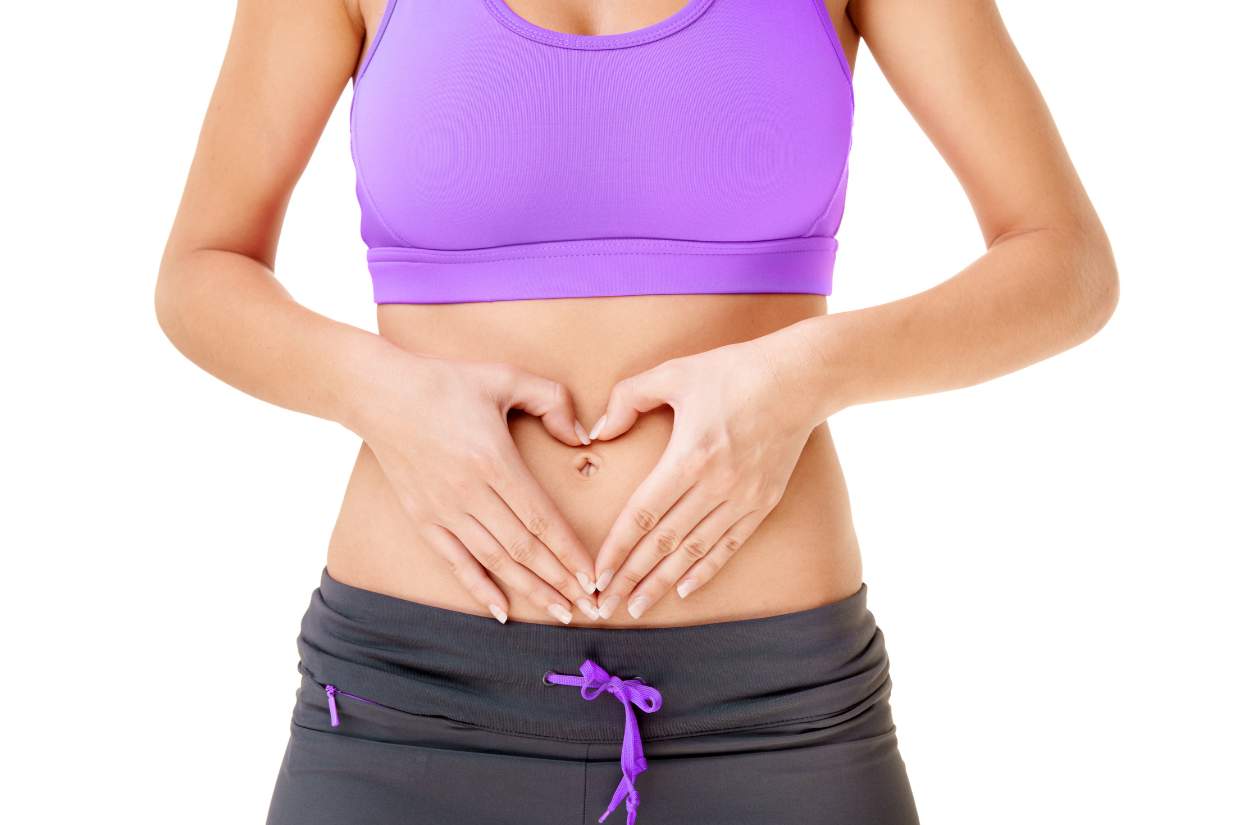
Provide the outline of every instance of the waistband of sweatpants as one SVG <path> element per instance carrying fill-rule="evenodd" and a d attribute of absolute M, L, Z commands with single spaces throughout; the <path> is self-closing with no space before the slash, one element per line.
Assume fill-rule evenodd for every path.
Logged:
<path fill-rule="evenodd" d="M 351 586 L 332 578 L 325 568 L 304 616 L 298 641 L 299 671 L 315 681 L 406 712 L 443 717 L 497 732 L 584 742 L 613 742 L 624 733 L 624 715 L 606 693 L 586 702 L 579 687 L 546 683 L 547 671 L 580 676 L 583 660 L 591 659 L 614 677 L 639 678 L 662 693 L 659 711 L 641 715 L 642 738 L 651 739 L 747 729 L 796 721 L 845 721 L 886 700 L 891 689 L 883 636 L 866 604 L 867 585 L 845 599 L 817 607 L 770 616 L 679 626 L 623 628 L 568 626 L 509 620 L 505 625 L 487 617 L 406 600 Z"/>

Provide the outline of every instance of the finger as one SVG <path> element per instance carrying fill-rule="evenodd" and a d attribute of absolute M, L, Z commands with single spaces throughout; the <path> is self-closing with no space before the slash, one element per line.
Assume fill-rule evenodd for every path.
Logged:
<path fill-rule="evenodd" d="M 693 481 L 684 470 L 685 462 L 680 458 L 679 451 L 666 449 L 659 462 L 630 498 L 612 526 L 600 549 L 594 564 L 600 591 L 608 587 L 620 566 L 640 540 L 651 531 L 692 485 Z"/>
<path fill-rule="evenodd" d="M 665 363 L 654 368 L 622 380 L 613 386 L 605 412 L 595 423 L 588 434 L 591 439 L 607 440 L 618 436 L 628 431 L 636 421 L 640 413 L 647 412 L 670 402 L 676 388 L 671 369 Z"/>
<path fill-rule="evenodd" d="M 571 604 L 552 587 L 528 569 L 511 558 L 506 550 L 487 529 L 472 516 L 464 514 L 459 521 L 444 526 L 452 532 L 486 570 L 562 623 L 568 624 L 572 617 Z"/>
<path fill-rule="evenodd" d="M 746 513 L 730 502 L 724 502 L 711 511 L 684 539 L 673 553 L 659 562 L 637 587 L 630 598 L 630 603 L 641 595 L 649 595 L 649 605 L 664 597 L 673 586 L 677 586 L 678 595 L 683 598 L 696 587 L 696 582 L 683 587 L 687 579 L 683 578 L 689 569 L 711 551 L 729 528 Z"/>
<path fill-rule="evenodd" d="M 624 560 L 605 591 L 599 595 L 600 615 L 608 619 L 622 601 L 627 601 L 627 609 L 632 618 L 639 618 L 654 602 L 655 590 L 651 587 L 645 587 L 636 592 L 659 562 L 673 554 L 678 548 L 682 540 L 710 513 L 721 503 L 720 497 L 707 493 L 704 485 L 699 484 L 690 488 L 649 533 L 642 538 Z M 672 579 L 662 591 L 666 592 L 676 580 Z"/>
<path fill-rule="evenodd" d="M 541 419 L 546 430 L 557 439 L 571 446 L 580 446 L 591 443 L 584 427 L 576 418 L 570 393 L 563 384 L 519 370 L 512 371 L 505 401 L 505 414 L 509 408 L 518 408 Z"/>
<path fill-rule="evenodd" d="M 716 575 L 750 537 L 766 516 L 761 511 L 752 511 L 735 523 L 703 558 L 692 566 L 681 580 L 680 584 L 688 583 L 681 597 L 686 596 L 706 583 Z"/>
<path fill-rule="evenodd" d="M 432 548 L 447 564 L 452 572 L 474 599 L 489 610 L 500 623 L 506 623 L 509 605 L 507 596 L 487 574 L 484 568 L 455 535 L 439 525 L 431 525 L 424 535 Z"/>
<path fill-rule="evenodd" d="M 487 483 L 531 534 L 550 550 L 569 573 L 576 577 L 587 596 L 595 591 L 594 561 L 574 531 L 567 523 L 557 507 L 531 473 L 514 445 L 510 441 L 501 448 L 500 458 L 487 476 Z"/>
<path fill-rule="evenodd" d="M 500 544 L 514 561 L 530 570 L 575 604 L 592 620 L 598 616 L 595 600 L 586 588 L 590 583 L 588 577 L 584 583 L 570 573 L 546 545 L 526 529 L 524 525 L 493 489 L 488 487 L 481 499 L 471 504 L 469 511 Z"/>

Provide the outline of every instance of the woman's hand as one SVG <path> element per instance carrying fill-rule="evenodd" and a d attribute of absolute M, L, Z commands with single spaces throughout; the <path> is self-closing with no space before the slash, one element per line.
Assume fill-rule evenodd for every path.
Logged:
<path fill-rule="evenodd" d="M 811 431 L 829 415 L 827 402 L 809 392 L 803 378 L 816 363 L 795 325 L 768 336 L 670 360 L 615 384 L 605 413 L 589 434 L 592 439 L 610 440 L 631 429 L 639 414 L 666 404 L 674 410 L 674 423 L 668 446 L 655 467 L 626 504 L 603 543 L 594 565 L 598 575 L 600 615 L 607 619 L 626 598 L 629 612 L 635 619 L 676 585 L 681 599 L 710 580 L 735 553 L 779 502 Z"/>
<path fill-rule="evenodd" d="M 360 420 L 349 425 L 369 444 L 406 512 L 427 543 L 441 555 L 467 590 L 501 622 L 506 622 L 509 601 L 497 581 L 522 594 L 562 623 L 570 622 L 573 602 L 592 619 L 596 619 L 591 557 L 528 469 L 517 450 L 507 425 L 507 413 L 514 407 L 541 418 L 548 433 L 572 447 L 584 444 L 584 429 L 575 418 L 570 397 L 562 385 L 504 364 L 434 358 L 400 351 L 382 366 L 356 406 Z"/>

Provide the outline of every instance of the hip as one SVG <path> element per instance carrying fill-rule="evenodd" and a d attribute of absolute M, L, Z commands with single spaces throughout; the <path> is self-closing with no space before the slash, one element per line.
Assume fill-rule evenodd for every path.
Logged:
<path fill-rule="evenodd" d="M 918 821 L 890 710 L 892 680 L 882 632 L 866 606 L 867 588 L 827 605 L 768 617 L 664 628 L 581 628 L 511 621 L 505 626 L 481 617 L 384 596 L 336 582 L 325 570 L 298 637 L 302 681 L 294 708 L 290 739 L 273 796 L 269 823 L 405 822 L 414 810 L 420 823 L 586 822 L 622 805 L 644 825 L 691 821 L 763 823 L 830 821 L 909 825 Z"/>

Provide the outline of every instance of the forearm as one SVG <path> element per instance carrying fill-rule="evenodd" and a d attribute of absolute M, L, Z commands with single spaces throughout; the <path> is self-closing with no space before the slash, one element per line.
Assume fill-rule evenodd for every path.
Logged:
<path fill-rule="evenodd" d="M 1070 348 L 1092 336 L 1110 318 L 1118 293 L 1115 265 L 1105 235 L 1036 229 L 998 239 L 983 256 L 954 277 L 926 291 L 882 305 L 808 319 L 787 329 L 803 348 L 801 355 L 815 421 L 846 407 L 870 402 L 936 392 L 978 384 L 1021 368 Z"/>
<path fill-rule="evenodd" d="M 200 249 L 165 259 L 156 292 L 157 318 L 165 334 L 186 357 L 211 374 L 246 393 L 279 406 L 338 422 L 356 431 L 360 404 L 385 374 L 385 365 L 402 356 L 402 351 L 378 335 L 322 316 L 297 303 L 262 263 L 247 256 L 224 250 Z"/>

